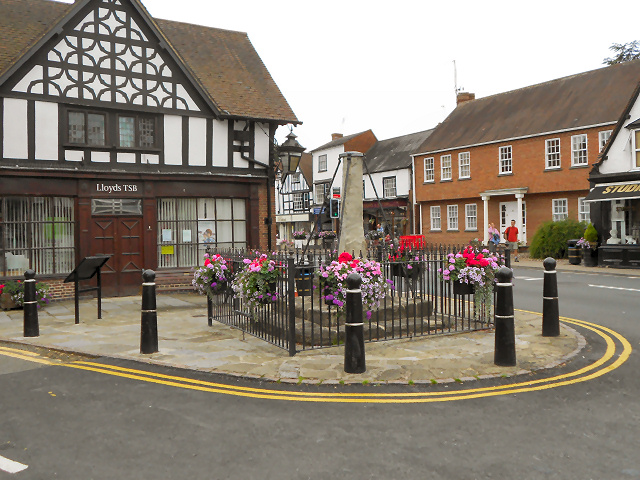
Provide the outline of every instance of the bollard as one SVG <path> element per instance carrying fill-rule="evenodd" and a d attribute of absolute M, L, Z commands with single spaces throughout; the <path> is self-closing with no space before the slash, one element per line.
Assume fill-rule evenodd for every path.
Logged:
<path fill-rule="evenodd" d="M 140 354 L 149 354 L 158 352 L 157 312 L 156 309 L 156 295 L 155 272 L 152 270 L 145 270 L 142 275 L 143 280 L 142 289 L 141 331 Z"/>
<path fill-rule="evenodd" d="M 516 366 L 516 361 L 513 290 L 512 278 L 513 274 L 510 268 L 503 266 L 498 271 L 496 275 L 497 282 L 496 287 L 495 326 L 495 346 L 494 361 L 495 365 L 504 366 Z"/>
<path fill-rule="evenodd" d="M 511 268 L 511 251 L 509 248 L 505 248 L 504 253 L 504 264 L 506 267 Z"/>
<path fill-rule="evenodd" d="M 207 314 L 208 320 L 207 322 L 209 327 L 210 327 L 214 324 L 212 322 L 213 318 L 213 303 L 211 298 L 207 293 Z"/>
<path fill-rule="evenodd" d="M 554 337 L 560 335 L 559 318 L 559 308 L 557 282 L 556 262 L 554 258 L 549 257 L 544 260 L 543 265 L 545 269 L 544 273 L 543 294 L 543 309 L 542 332 L 542 336 L 547 337 Z"/>
<path fill-rule="evenodd" d="M 39 336 L 39 326 L 36 295 L 36 288 L 35 271 L 31 269 L 24 272 L 25 277 L 24 288 L 23 313 L 24 319 L 23 325 L 24 337 L 35 337 Z"/>
<path fill-rule="evenodd" d="M 345 333 L 345 352 L 344 371 L 347 373 L 362 373 L 366 372 L 364 343 L 362 298 L 360 286 L 362 281 L 360 275 L 354 273 L 350 273 L 346 280 L 347 289 L 346 292 L 346 310 Z"/>

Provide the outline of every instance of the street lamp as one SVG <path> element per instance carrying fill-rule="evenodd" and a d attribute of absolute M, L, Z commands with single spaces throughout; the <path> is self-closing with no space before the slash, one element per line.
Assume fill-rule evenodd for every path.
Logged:
<path fill-rule="evenodd" d="M 278 153 L 283 176 L 285 178 L 287 174 L 294 173 L 297 169 L 301 159 L 302 153 L 305 149 L 305 147 L 301 146 L 296 139 L 297 136 L 292 131 L 288 134 L 284 143 L 278 147 Z"/>

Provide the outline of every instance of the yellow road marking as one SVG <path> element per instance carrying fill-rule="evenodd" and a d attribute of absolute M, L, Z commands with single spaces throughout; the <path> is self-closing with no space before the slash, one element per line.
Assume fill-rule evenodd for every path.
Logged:
<path fill-rule="evenodd" d="M 13 349 L 4 347 L 0 347 L 0 355 L 16 358 L 27 361 L 49 365 L 57 365 L 60 363 L 54 360 L 40 357 L 38 354 L 18 349 Z"/>
<path fill-rule="evenodd" d="M 78 361 L 70 363 L 47 363 L 157 384 L 199 391 L 252 398 L 309 402 L 352 403 L 419 403 L 451 401 L 473 398 L 479 398 L 544 390 L 579 383 L 599 377 L 619 367 L 629 358 L 632 348 L 629 342 L 620 334 L 608 328 L 580 320 L 561 317 L 562 321 L 582 327 L 598 334 L 606 342 L 606 350 L 601 358 L 587 366 L 575 371 L 552 377 L 511 384 L 452 391 L 425 392 L 376 393 L 320 392 L 306 392 L 279 390 L 267 388 L 244 387 L 151 372 L 85 361 Z M 14 356 L 31 361 L 45 362 L 39 358 L 19 356 L 16 352 L 22 351 L 0 347 L 0 354 Z M 611 337 L 615 337 L 622 346 L 622 353 L 610 365 L 604 365 L 614 357 L 616 350 L 615 341 Z M 518 310 L 523 312 L 541 315 L 536 312 Z"/>

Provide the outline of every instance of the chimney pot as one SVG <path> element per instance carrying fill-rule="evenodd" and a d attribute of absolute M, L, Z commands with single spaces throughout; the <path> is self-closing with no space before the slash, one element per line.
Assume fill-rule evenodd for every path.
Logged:
<path fill-rule="evenodd" d="M 475 99 L 475 94 L 473 93 L 463 92 L 459 92 L 458 91 L 456 101 L 457 99 L 457 105 L 470 101 Z"/>

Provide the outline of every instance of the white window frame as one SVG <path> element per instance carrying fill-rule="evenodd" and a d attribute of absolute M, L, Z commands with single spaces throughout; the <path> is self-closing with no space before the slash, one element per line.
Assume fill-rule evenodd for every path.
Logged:
<path fill-rule="evenodd" d="M 316 205 L 322 205 L 329 184 L 325 182 L 321 183 L 318 183 L 314 185 L 314 200 Z M 322 191 L 320 195 L 319 194 L 319 187 L 322 187 Z"/>
<path fill-rule="evenodd" d="M 458 205 L 447 205 L 447 231 L 455 231 L 459 230 L 458 223 Z"/>
<path fill-rule="evenodd" d="M 301 211 L 303 210 L 304 202 L 304 194 L 302 193 L 295 193 L 292 195 L 293 209 L 295 211 Z"/>
<path fill-rule="evenodd" d="M 562 198 L 558 199 L 552 199 L 552 221 L 560 221 L 564 220 L 568 218 L 568 198 Z"/>
<path fill-rule="evenodd" d="M 561 143 L 560 138 L 554 138 L 545 140 L 545 169 L 549 170 L 561 168 Z"/>
<path fill-rule="evenodd" d="M 430 211 L 431 231 L 441 231 L 441 206 L 430 206 Z"/>
<path fill-rule="evenodd" d="M 513 173 L 513 164 L 512 147 L 513 146 L 509 145 L 499 147 L 499 175 L 507 175 Z"/>
<path fill-rule="evenodd" d="M 383 177 L 383 198 L 393 198 L 397 197 L 396 176 L 390 177 Z"/>
<path fill-rule="evenodd" d="M 465 179 L 470 178 L 470 152 L 461 152 L 458 154 L 459 166 L 459 179 Z"/>
<path fill-rule="evenodd" d="M 465 231 L 478 231 L 477 222 L 477 204 L 465 204 Z"/>
<path fill-rule="evenodd" d="M 452 172 L 451 155 L 443 155 L 440 157 L 441 163 L 441 181 L 448 181 L 452 180 Z"/>
<path fill-rule="evenodd" d="M 327 156 L 328 155 L 324 154 L 318 156 L 318 172 L 326 172 L 328 168 Z"/>
<path fill-rule="evenodd" d="M 571 137 L 571 167 L 580 166 L 588 166 L 588 139 L 587 134 L 579 134 Z"/>
<path fill-rule="evenodd" d="M 632 169 L 640 169 L 640 129 L 632 130 Z"/>
<path fill-rule="evenodd" d="M 605 131 L 601 131 L 598 133 L 599 137 L 599 151 L 601 152 L 603 149 L 607 141 L 610 137 L 612 133 L 612 130 L 607 130 Z"/>
<path fill-rule="evenodd" d="M 585 202 L 585 197 L 578 197 L 578 221 L 590 222 L 590 202 Z"/>
<path fill-rule="evenodd" d="M 424 159 L 424 183 L 435 183 L 435 161 L 434 157 L 428 157 Z"/>

